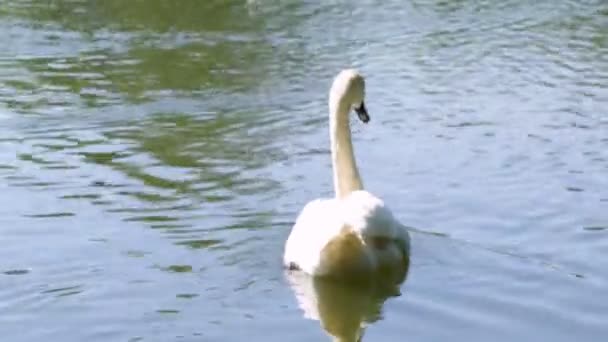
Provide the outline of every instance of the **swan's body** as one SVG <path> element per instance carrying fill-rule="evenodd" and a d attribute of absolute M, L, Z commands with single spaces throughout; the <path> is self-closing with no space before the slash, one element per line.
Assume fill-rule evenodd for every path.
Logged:
<path fill-rule="evenodd" d="M 284 257 L 284 264 L 289 267 L 299 269 L 314 276 L 331 276 L 341 278 L 361 277 L 367 279 L 379 272 L 393 275 L 396 282 L 404 279 L 409 263 L 409 236 L 404 226 L 395 219 L 382 200 L 363 189 L 363 185 L 355 162 L 349 125 L 349 112 L 354 108 L 361 120 L 366 123 L 369 119 L 364 103 L 364 80 L 357 71 L 348 68 L 337 75 L 331 88 L 329 99 L 331 153 L 332 157 L 335 198 L 313 200 L 306 205 L 299 215 L 286 242 Z"/>

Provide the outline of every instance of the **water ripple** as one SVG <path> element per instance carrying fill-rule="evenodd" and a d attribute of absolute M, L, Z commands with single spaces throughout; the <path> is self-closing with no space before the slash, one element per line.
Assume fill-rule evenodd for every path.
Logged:
<path fill-rule="evenodd" d="M 371 124 L 352 123 L 357 156 L 366 187 L 382 196 L 401 220 L 414 227 L 411 277 L 400 297 L 385 302 L 380 316 L 366 327 L 365 340 L 395 340 L 407 333 L 409 339 L 520 339 L 534 331 L 546 338 L 594 340 L 605 334 L 603 292 L 608 284 L 606 253 L 608 142 L 605 108 L 608 103 L 607 7 L 604 1 L 503 2 L 418 0 L 409 2 L 365 0 L 356 2 L 169 1 L 6 1 L 0 0 L 0 41 L 5 48 L 0 54 L 0 178 L 4 204 L 0 209 L 4 266 L 1 270 L 0 305 L 5 336 L 13 340 L 45 340 L 69 336 L 72 340 L 231 339 L 273 331 L 273 336 L 292 336 L 303 340 L 322 339 L 323 329 L 307 329 L 281 272 L 280 257 L 284 239 L 299 210 L 309 199 L 332 194 L 327 127 L 327 87 L 337 69 L 353 65 L 365 72 Z M 346 323 L 347 315 L 336 315 L 334 324 Z"/>

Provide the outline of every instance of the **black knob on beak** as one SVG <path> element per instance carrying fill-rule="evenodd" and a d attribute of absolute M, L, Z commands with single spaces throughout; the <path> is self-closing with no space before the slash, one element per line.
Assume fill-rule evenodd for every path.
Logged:
<path fill-rule="evenodd" d="M 364 102 L 362 101 L 360 105 L 360 106 L 354 108 L 356 113 L 359 118 L 363 123 L 367 123 L 370 121 L 370 117 L 365 106 Z"/>

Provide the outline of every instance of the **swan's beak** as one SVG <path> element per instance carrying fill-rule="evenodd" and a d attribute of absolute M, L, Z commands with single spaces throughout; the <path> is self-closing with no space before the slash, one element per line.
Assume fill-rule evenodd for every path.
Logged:
<path fill-rule="evenodd" d="M 364 102 L 361 102 L 360 106 L 359 107 L 355 107 L 355 111 L 357 114 L 359 118 L 363 123 L 367 123 L 370 121 L 370 117 L 365 106 Z"/>

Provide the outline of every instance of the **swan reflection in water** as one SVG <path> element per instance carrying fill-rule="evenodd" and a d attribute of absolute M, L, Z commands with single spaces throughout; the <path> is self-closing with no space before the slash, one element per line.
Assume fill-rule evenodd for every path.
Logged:
<path fill-rule="evenodd" d="M 401 277 L 387 287 L 385 279 L 362 279 L 348 282 L 341 282 L 331 279 L 312 276 L 297 270 L 286 270 L 286 277 L 293 291 L 305 318 L 319 321 L 323 329 L 331 336 L 333 341 L 340 342 L 362 342 L 366 327 L 382 318 L 382 307 L 387 299 L 401 295 L 400 288 L 407 278 L 409 266 L 409 255 Z"/>

